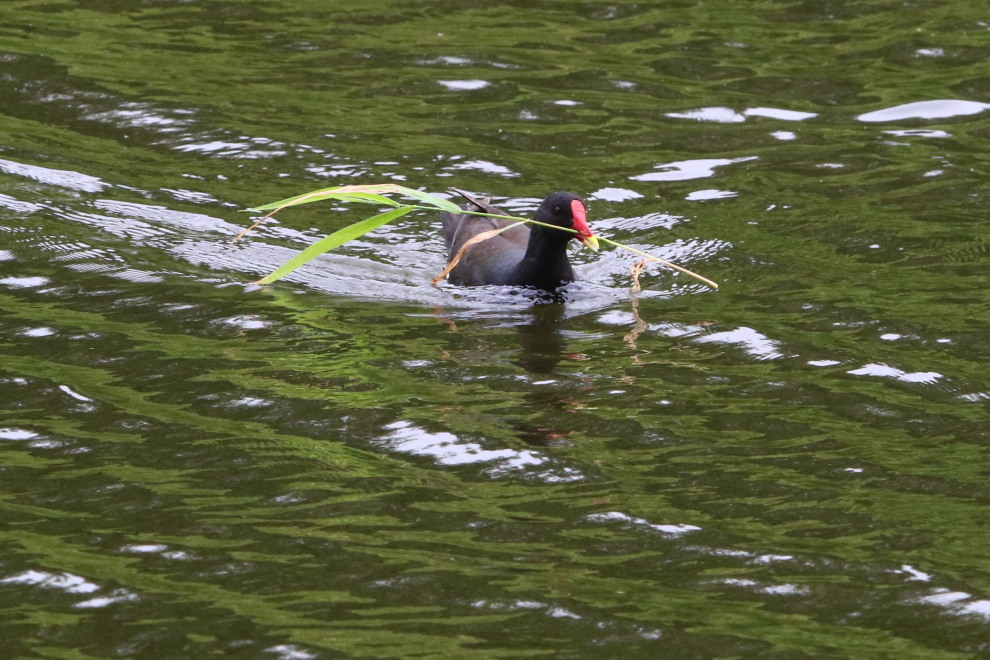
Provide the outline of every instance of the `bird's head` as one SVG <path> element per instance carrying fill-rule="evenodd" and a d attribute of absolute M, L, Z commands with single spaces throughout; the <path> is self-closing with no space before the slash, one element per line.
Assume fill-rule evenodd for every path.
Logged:
<path fill-rule="evenodd" d="M 548 196 L 543 202 L 534 216 L 534 220 L 569 229 L 573 229 L 576 233 L 575 237 L 587 247 L 596 252 L 599 247 L 597 237 L 592 233 L 587 222 L 587 212 L 584 202 L 578 196 L 568 192 L 557 192 Z"/>

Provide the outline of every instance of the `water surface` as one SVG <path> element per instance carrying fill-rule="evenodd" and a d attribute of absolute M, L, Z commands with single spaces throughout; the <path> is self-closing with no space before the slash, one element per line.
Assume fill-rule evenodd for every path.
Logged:
<path fill-rule="evenodd" d="M 7 657 L 813 657 L 978 657 L 990 650 L 987 325 L 987 142 L 990 132 L 989 24 L 979 7 L 959 1 L 879 2 L 426 3 L 176 2 L 65 2 L 6 2 L 0 14 L 0 655 Z M 450 185 L 488 195 L 512 212 L 529 213 L 549 191 L 566 188 L 586 197 L 595 231 L 696 270 L 722 284 L 719 292 L 654 266 L 630 292 L 631 254 L 574 252 L 582 281 L 568 286 L 564 303 L 542 304 L 524 291 L 429 286 L 445 263 L 437 218 L 410 215 L 263 289 L 248 285 L 312 240 L 362 217 L 361 210 L 327 203 L 285 212 L 238 244 L 230 241 L 251 219 L 242 209 L 327 185 L 388 181 L 441 193 Z"/>

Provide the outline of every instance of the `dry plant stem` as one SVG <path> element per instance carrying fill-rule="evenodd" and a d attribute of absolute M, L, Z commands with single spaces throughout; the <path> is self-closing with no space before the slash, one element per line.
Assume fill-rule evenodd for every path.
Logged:
<path fill-rule="evenodd" d="M 231 242 L 234 243 L 238 241 L 249 232 L 279 211 L 289 206 L 294 206 L 305 202 L 301 201 L 309 197 L 316 197 L 321 193 L 314 192 L 300 198 L 291 204 L 286 204 L 270 212 L 258 220 L 256 222 L 236 236 Z"/>
<path fill-rule="evenodd" d="M 618 247 L 625 249 L 642 257 L 644 257 L 644 261 L 655 261 L 692 277 L 704 283 L 714 289 L 719 289 L 718 284 L 700 275 L 664 259 L 653 256 L 641 251 L 605 238 L 599 237 L 599 241 Z"/>
<path fill-rule="evenodd" d="M 472 246 L 483 241 L 491 238 L 521 224 L 521 222 L 518 222 L 501 228 L 483 232 L 476 235 L 463 244 L 461 248 L 447 266 L 432 282 L 434 286 L 449 274 L 449 273 L 459 262 L 468 249 Z"/>
<path fill-rule="evenodd" d="M 642 259 L 634 264 L 631 269 L 631 274 L 633 281 L 633 285 L 631 289 L 632 293 L 639 293 L 641 290 L 641 286 L 639 280 L 639 275 L 642 273 L 646 266 L 646 260 Z"/>
<path fill-rule="evenodd" d="M 254 229 L 260 225 L 274 213 L 274 211 L 263 217 L 241 232 L 231 240 L 231 243 L 236 243 L 247 234 Z"/>
<path fill-rule="evenodd" d="M 643 320 L 639 313 L 639 298 L 634 295 L 630 295 L 630 310 L 632 314 L 634 322 L 633 326 L 623 339 L 630 349 L 638 352 L 637 340 L 645 331 L 649 329 L 649 325 Z M 633 354 L 631 357 L 633 364 L 638 366 L 643 363 L 639 355 Z M 645 267 L 645 262 L 639 262 L 644 264 Z"/>

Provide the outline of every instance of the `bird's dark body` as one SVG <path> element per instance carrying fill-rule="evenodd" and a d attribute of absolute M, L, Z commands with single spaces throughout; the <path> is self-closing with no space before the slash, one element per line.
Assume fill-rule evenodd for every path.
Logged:
<path fill-rule="evenodd" d="M 566 251 L 569 240 L 575 237 L 574 233 L 537 225 L 519 225 L 469 247 L 459 263 L 449 272 L 448 281 L 452 284 L 462 286 L 501 285 L 528 286 L 551 291 L 575 279 Z M 516 221 L 465 214 L 442 212 L 441 217 L 448 254 L 448 260 L 453 259 L 467 241 L 480 233 L 512 224 Z M 569 203 L 580 199 L 569 193 L 556 193 L 543 202 L 534 219 L 569 228 L 572 223 Z M 472 201 L 461 208 L 503 215 L 507 214 L 489 204 L 489 199 L 476 199 L 466 195 Z"/>

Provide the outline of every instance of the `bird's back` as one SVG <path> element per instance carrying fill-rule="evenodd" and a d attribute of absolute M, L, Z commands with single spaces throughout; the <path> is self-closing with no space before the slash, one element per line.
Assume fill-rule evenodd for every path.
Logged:
<path fill-rule="evenodd" d="M 450 272 L 448 279 L 452 284 L 466 286 L 493 284 L 515 284 L 512 273 L 525 254 L 531 231 L 526 225 L 520 225 L 469 247 L 456 267 Z M 449 261 L 454 258 L 465 244 L 474 237 L 486 231 L 500 229 L 516 221 L 466 214 L 443 212 L 440 214 Z M 505 213 L 489 204 L 490 199 L 484 198 L 462 206 L 466 210 L 478 210 L 486 213 L 501 214 Z"/>

